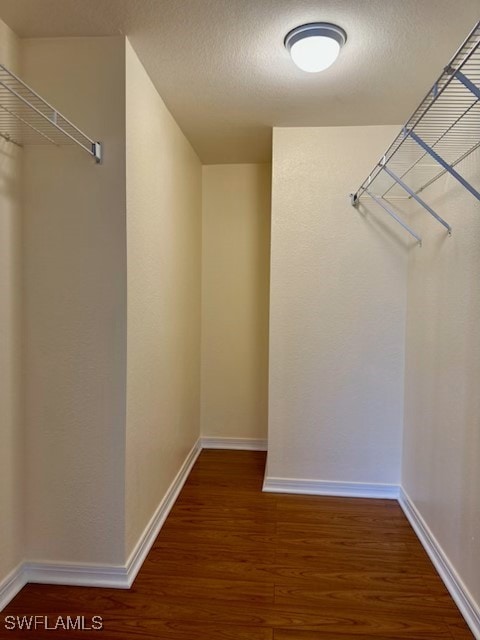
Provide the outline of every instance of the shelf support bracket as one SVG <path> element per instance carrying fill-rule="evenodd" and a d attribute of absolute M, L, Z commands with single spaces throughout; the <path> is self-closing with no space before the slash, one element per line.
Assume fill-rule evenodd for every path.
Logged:
<path fill-rule="evenodd" d="M 100 142 L 93 142 L 92 145 L 92 154 L 97 164 L 101 164 L 102 162 L 102 146 Z"/>
<path fill-rule="evenodd" d="M 456 70 L 458 71 L 453 71 L 453 76 L 457 79 L 479 99 L 480 99 L 480 88 L 476 86 L 473 82 L 460 71 Z"/>
<path fill-rule="evenodd" d="M 437 153 L 421 138 L 411 130 L 406 133 L 416 142 L 448 172 L 455 178 L 471 193 L 480 201 L 480 193 Z"/>
<path fill-rule="evenodd" d="M 385 172 L 401 187 L 414 199 L 428 212 L 439 222 L 447 229 L 449 235 L 451 235 L 452 230 L 450 225 L 442 218 L 417 194 L 398 176 L 384 163 L 380 165 Z"/>
<path fill-rule="evenodd" d="M 393 218 L 411 235 L 415 238 L 420 246 L 422 246 L 422 240 L 420 236 L 407 224 L 388 206 L 386 202 L 383 198 L 379 197 L 372 193 L 367 189 L 364 191 L 388 214 Z"/>

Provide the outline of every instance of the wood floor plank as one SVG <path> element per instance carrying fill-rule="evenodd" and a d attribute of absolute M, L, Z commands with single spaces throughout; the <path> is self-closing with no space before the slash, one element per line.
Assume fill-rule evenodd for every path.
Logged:
<path fill-rule="evenodd" d="M 442 618 L 444 610 L 443 602 L 433 594 L 424 590 L 389 590 L 364 588 L 345 586 L 341 589 L 327 589 L 317 583 L 302 586 L 275 585 L 275 602 L 280 604 L 291 605 L 295 604 L 299 606 L 312 605 L 324 610 L 347 610 L 351 612 L 358 610 L 373 609 L 378 612 L 396 612 L 437 615 Z"/>
<path fill-rule="evenodd" d="M 271 494 L 276 496 L 277 504 L 279 509 L 288 509 L 308 513 L 312 510 L 330 510 L 334 512 L 350 509 L 363 513 L 382 511 L 386 514 L 395 513 L 402 515 L 403 513 L 397 501 L 390 499 L 384 499 L 354 498 L 344 497 L 303 495 L 295 494 Z"/>
<path fill-rule="evenodd" d="M 234 602 L 229 603 L 217 602 L 206 599 L 195 602 L 166 601 L 151 603 L 142 617 L 178 620 L 194 620 L 207 624 L 264 627 L 273 629 L 278 628 L 324 632 L 350 633 L 355 632 L 374 637 L 383 635 L 402 638 L 415 637 L 427 639 L 434 637 L 442 637 L 450 639 L 450 633 L 444 620 L 439 616 L 421 612 L 413 612 L 399 608 L 394 611 L 378 611 L 375 606 L 354 611 L 341 608 L 322 610 L 317 607 L 286 605 L 269 605 L 253 604 L 246 607 Z M 123 618 L 130 618 L 129 614 L 111 611 L 106 618 L 116 620 L 120 625 Z"/>
<path fill-rule="evenodd" d="M 168 542 L 174 545 L 190 545 L 194 547 L 199 544 L 207 544 L 224 548 L 238 549 L 239 548 L 256 548 L 263 545 L 268 550 L 275 542 L 275 535 L 272 533 L 266 533 L 262 531 L 235 531 L 212 529 L 207 528 L 187 529 L 179 527 L 169 526 L 165 526 L 160 533 L 159 537 L 162 543 Z"/>
<path fill-rule="evenodd" d="M 253 602 L 274 603 L 274 584 L 266 582 L 241 580 L 237 579 L 231 580 L 223 578 L 216 578 L 201 576 L 158 575 L 151 573 L 142 575 L 136 582 L 134 587 L 135 591 L 143 596 L 155 598 L 186 599 L 192 599 L 199 600 L 205 598 L 205 593 L 210 598 L 216 601 L 233 601 L 246 603 Z"/>
<path fill-rule="evenodd" d="M 265 521 L 262 517 L 256 518 L 235 518 L 234 516 L 226 517 L 220 517 L 206 516 L 202 513 L 197 515 L 185 515 L 181 513 L 177 513 L 168 518 L 164 526 L 164 532 L 168 532 L 171 530 L 193 530 L 197 531 L 205 529 L 216 531 L 231 531 L 235 532 L 242 531 L 272 535 L 276 533 L 276 523 L 273 521 Z"/>
<path fill-rule="evenodd" d="M 317 631 L 282 629 L 274 629 L 274 640 L 372 640 L 372 634 L 365 635 L 361 633 L 348 632 L 344 633 L 336 631 L 333 633 L 322 631 L 320 636 Z M 411 640 L 418 640 L 419 636 L 415 636 L 411 635 L 407 636 L 386 636 L 376 635 L 374 640 L 400 640 L 407 637 Z M 430 636 L 428 640 L 446 640 L 445 632 L 441 632 L 442 635 Z"/>
<path fill-rule="evenodd" d="M 144 569 L 152 565 L 155 570 L 159 570 L 167 560 L 176 564 L 178 568 L 186 564 L 194 564 L 198 565 L 204 562 L 228 562 L 249 567 L 255 564 L 274 564 L 275 552 L 273 547 L 266 544 L 257 546 L 249 544 L 236 547 L 222 546 L 216 546 L 209 543 L 192 545 L 185 545 L 182 539 L 176 546 L 169 540 L 167 541 L 158 537 L 143 567 Z"/>
<path fill-rule="evenodd" d="M 166 575 L 187 576 L 203 576 L 210 579 L 220 579 L 252 581 L 259 583 L 270 583 L 282 581 L 281 569 L 278 569 L 274 563 L 258 563 L 222 561 L 209 560 L 207 561 L 183 563 L 180 568 L 177 563 L 166 560 L 155 566 L 150 566 L 144 570 L 145 576 L 154 575 L 162 577 Z M 286 580 L 290 580 L 287 576 Z"/>
<path fill-rule="evenodd" d="M 473 633 L 467 628 L 463 620 L 459 620 L 455 623 L 446 623 L 449 629 L 453 640 L 475 640 Z"/>
<path fill-rule="evenodd" d="M 386 542 L 414 542 L 416 537 L 409 527 L 398 527 L 394 524 L 374 525 L 357 525 L 353 523 L 340 525 L 328 524 L 294 523 L 277 522 L 277 533 L 283 545 L 306 545 L 311 546 L 333 537 L 340 539 L 359 539 L 363 540 L 374 539 Z"/>
<path fill-rule="evenodd" d="M 294 545 L 287 547 L 283 546 L 276 549 L 275 559 L 277 564 L 284 566 L 291 566 L 313 570 L 318 574 L 338 571 L 345 572 L 379 572 L 417 575 L 422 574 L 427 574 L 432 571 L 431 565 L 424 560 L 418 561 L 402 554 L 392 554 L 391 558 L 387 553 L 374 555 L 374 553 L 329 554 L 319 545 L 316 549 L 314 544 L 310 545 L 305 541 L 299 548 Z"/>
<path fill-rule="evenodd" d="M 277 512 L 274 505 L 268 507 L 252 504 L 252 500 L 242 506 L 237 503 L 233 506 L 225 503 L 225 501 L 219 501 L 207 505 L 177 503 L 175 510 L 175 518 L 190 518 L 192 522 L 204 520 L 208 522 L 226 520 L 234 523 L 253 522 L 257 524 L 262 523 L 277 523 Z"/>
<path fill-rule="evenodd" d="M 251 626 L 243 627 L 231 625 L 215 625 L 195 622 L 175 621 L 165 621 L 153 619 L 146 619 L 136 623 L 131 620 L 124 625 L 121 631 L 115 632 L 119 635 L 110 635 L 109 637 L 119 640 L 123 638 L 127 640 L 153 638 L 157 640 L 273 640 L 273 630 L 263 627 L 255 627 Z"/>
<path fill-rule="evenodd" d="M 265 452 L 203 451 L 153 546 L 131 590 L 27 585 L 1 615 L 102 615 L 105 625 L 103 631 L 68 631 L 68 638 L 115 640 L 389 640 L 464 640 L 473 638 L 396 501 L 289 495 L 262 493 Z M 20 637 L 24 640 L 61 637 L 45 631 L 5 631 L 0 623 L 0 639 Z"/>

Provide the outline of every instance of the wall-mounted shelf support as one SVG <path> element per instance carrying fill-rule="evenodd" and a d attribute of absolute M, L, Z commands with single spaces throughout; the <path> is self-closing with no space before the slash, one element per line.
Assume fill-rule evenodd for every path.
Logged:
<path fill-rule="evenodd" d="M 94 156 L 95 160 L 98 164 L 102 162 L 102 146 L 100 142 L 92 142 L 91 151 L 92 155 Z"/>
<path fill-rule="evenodd" d="M 361 198 L 367 197 L 379 205 L 391 216 L 393 212 L 391 200 L 414 200 L 447 229 L 451 234 L 451 227 L 419 194 L 448 172 L 471 194 L 480 201 L 480 189 L 472 184 L 454 168 L 480 147 L 480 22 L 478 22 L 429 91 L 370 174 L 351 197 L 352 206 L 357 206 Z M 418 239 L 417 235 L 395 213 L 394 218 L 410 233 Z"/>
<path fill-rule="evenodd" d="M 465 76 L 462 72 L 453 70 L 454 77 L 464 84 L 464 86 L 468 88 L 476 97 L 480 99 L 480 90 L 469 78 Z"/>
<path fill-rule="evenodd" d="M 0 64 L 0 136 L 5 139 L 19 146 L 39 144 L 70 145 L 78 145 L 96 160 L 97 164 L 102 162 L 102 147 L 100 143 L 91 139 L 53 107 L 18 77 L 4 66 Z"/>
<path fill-rule="evenodd" d="M 367 189 L 364 191 L 388 214 L 393 218 L 406 230 L 415 238 L 420 246 L 422 246 L 422 240 L 420 236 L 406 223 L 395 213 L 389 205 L 388 201 L 384 200 L 383 198 L 379 197 L 372 193 Z"/>
<path fill-rule="evenodd" d="M 478 191 L 449 164 L 432 148 L 419 136 L 413 131 L 407 131 L 407 134 L 434 159 L 449 173 L 455 178 L 473 195 L 480 200 L 480 192 Z M 411 193 L 410 195 L 419 201 L 418 195 Z"/>
<path fill-rule="evenodd" d="M 445 227 L 450 235 L 452 231 L 451 226 L 442 218 L 419 196 L 399 177 L 385 164 L 382 164 L 383 170 L 404 190 L 429 213 L 439 222 Z"/>

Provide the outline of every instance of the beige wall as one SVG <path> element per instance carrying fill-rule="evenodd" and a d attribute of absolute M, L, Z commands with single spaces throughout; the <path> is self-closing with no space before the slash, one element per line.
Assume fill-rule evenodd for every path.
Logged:
<path fill-rule="evenodd" d="M 268 318 L 271 164 L 245 164 L 241 165 L 211 165 L 203 167 L 202 302 L 202 379 L 201 428 L 202 436 L 265 439 L 267 434 L 268 382 Z"/>
<path fill-rule="evenodd" d="M 24 78 L 85 132 L 104 142 L 104 163 L 99 167 L 79 148 L 24 148 L 24 177 L 25 425 L 26 429 L 25 460 L 15 470 L 28 468 L 26 492 L 27 536 L 25 554 L 30 560 L 78 563 L 123 564 L 199 435 L 200 377 L 201 199 L 201 164 L 157 94 L 129 44 L 122 38 L 61 38 L 23 41 Z M 128 361 L 127 356 L 127 258 L 128 262 Z"/>
<path fill-rule="evenodd" d="M 24 183 L 25 391 L 26 458 L 22 466 L 27 482 L 27 553 L 28 559 L 64 562 L 124 563 L 124 477 L 126 336 L 125 59 L 123 38 L 60 38 L 23 41 L 24 79 L 93 138 L 101 138 L 105 146 L 105 163 L 100 167 L 79 148 L 25 148 L 23 152 L 25 173 Z"/>
<path fill-rule="evenodd" d="M 447 238 L 443 228 L 418 207 L 410 221 L 423 237 L 423 249 L 411 252 L 408 273 L 407 343 L 404 447 L 402 484 L 408 494 L 460 577 L 480 608 L 480 558 L 479 551 L 480 529 L 480 389 L 480 203 L 451 177 L 444 177 L 421 195 L 453 226 L 452 238 Z M 480 155 L 478 151 L 456 168 L 479 189 Z"/>
<path fill-rule="evenodd" d="M 400 479 L 401 436 L 403 420 L 403 394 L 406 279 L 406 247 L 402 230 L 380 211 L 360 212 L 351 207 L 348 194 L 359 185 L 399 129 L 393 126 L 373 127 L 303 128 L 274 128 L 272 204 L 272 232 L 270 334 L 269 433 L 268 477 L 368 483 L 398 483 Z"/>
<path fill-rule="evenodd" d="M 200 379 L 201 215 L 201 166 L 197 156 L 168 111 L 131 47 L 127 41 L 126 59 L 127 81 L 127 225 L 128 251 L 128 323 L 126 504 L 127 554 L 131 552 L 199 435 Z"/>
<path fill-rule="evenodd" d="M 0 195 L 0 511 L 1 515 L 0 552 L 0 582 L 21 561 L 23 553 L 23 471 L 22 465 L 23 433 L 21 415 L 21 264 L 20 260 L 21 204 L 20 177 L 21 149 L 0 137 L 0 164 L 1 168 Z M 0 62 L 13 71 L 19 72 L 19 43 L 15 34 L 0 20 Z"/>

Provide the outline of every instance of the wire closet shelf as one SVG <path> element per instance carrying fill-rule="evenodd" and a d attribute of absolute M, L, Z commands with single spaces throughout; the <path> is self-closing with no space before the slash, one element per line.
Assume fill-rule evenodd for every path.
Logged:
<path fill-rule="evenodd" d="M 57 145 L 78 145 L 92 156 L 97 163 L 101 162 L 102 148 L 100 143 L 92 140 L 19 78 L 0 63 L 0 136 L 5 139 L 19 146 L 52 144 Z"/>
<path fill-rule="evenodd" d="M 480 147 L 480 22 L 478 22 L 426 96 L 404 126 L 371 173 L 351 197 L 352 206 L 358 206 L 361 197 L 369 197 L 378 204 L 399 223 L 421 244 L 421 239 L 398 215 L 393 208 L 392 200 L 414 199 L 421 206 L 451 233 L 451 227 L 425 202 L 422 192 L 444 175 L 448 173 L 461 183 L 473 196 L 480 200 L 480 192 L 454 168 Z"/>

